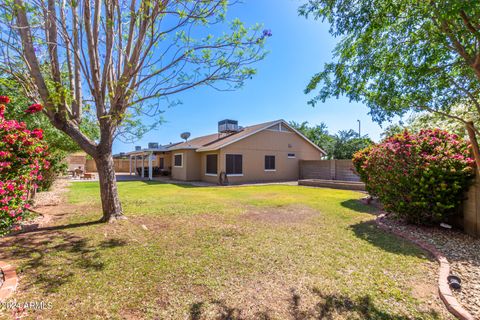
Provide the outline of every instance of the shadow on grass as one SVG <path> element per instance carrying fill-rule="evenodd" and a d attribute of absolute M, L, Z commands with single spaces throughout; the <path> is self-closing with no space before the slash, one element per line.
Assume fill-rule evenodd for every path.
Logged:
<path fill-rule="evenodd" d="M 374 221 L 367 221 L 355 224 L 349 227 L 358 238 L 368 242 L 385 251 L 397 254 L 415 256 L 415 257 L 424 258 L 429 256 L 427 254 L 415 245 L 406 240 L 386 232 L 377 227 Z"/>
<path fill-rule="evenodd" d="M 47 231 L 57 231 L 83 227 L 105 223 L 100 220 L 94 220 L 96 221 L 91 221 L 79 223 L 74 223 L 70 224 L 60 225 L 45 227 L 36 227 L 39 225 L 37 224 L 29 226 L 31 228 L 28 228 L 20 233 L 14 233 L 14 235 L 18 234 L 33 233 L 41 233 Z"/>
<path fill-rule="evenodd" d="M 156 180 L 138 179 L 132 180 L 134 179 L 130 180 L 117 180 L 117 182 L 121 183 L 136 182 L 140 182 L 147 185 L 173 185 L 184 188 L 199 188 L 206 187 L 215 186 L 214 184 L 210 185 L 198 185 L 194 183 L 196 182 L 185 182 L 173 180 Z M 198 182 L 199 184 L 202 182 Z"/>
<path fill-rule="evenodd" d="M 421 312 L 418 317 L 414 317 L 406 315 L 390 313 L 377 307 L 372 300 L 370 296 L 366 295 L 361 297 L 355 298 L 339 294 L 325 294 L 316 288 L 312 290 L 316 297 L 316 302 L 314 306 L 309 308 L 302 307 L 302 297 L 292 289 L 290 299 L 284 303 L 288 304 L 288 314 L 281 318 L 296 320 L 317 319 L 335 319 L 339 318 L 354 319 L 402 320 L 413 319 L 440 319 L 440 315 L 435 311 Z M 216 313 L 215 319 L 228 320 L 239 320 L 248 318 L 244 313 L 242 309 L 228 306 L 224 301 L 214 300 L 209 303 L 216 309 Z M 204 311 L 206 303 L 202 302 L 198 302 L 191 305 L 190 310 L 190 320 L 199 320 L 205 318 Z M 260 311 L 255 314 L 254 319 L 273 319 L 279 315 L 272 315 L 267 311 Z"/>
<path fill-rule="evenodd" d="M 22 233 L 2 239 L 0 243 L 0 260 L 15 261 L 20 261 L 18 271 L 27 273 L 29 277 L 23 277 L 21 285 L 25 291 L 33 287 L 41 289 L 45 294 L 55 292 L 62 286 L 70 281 L 72 277 L 87 272 L 101 272 L 105 266 L 101 255 L 101 251 L 123 246 L 127 244 L 125 240 L 116 238 L 106 239 L 97 244 L 90 243 L 84 238 L 62 230 L 99 223 L 95 222 L 40 228 L 30 232 Z"/>
<path fill-rule="evenodd" d="M 378 213 L 378 209 L 372 206 L 366 205 L 362 203 L 359 199 L 352 199 L 341 202 L 340 204 L 344 207 L 357 212 L 366 213 L 377 215 Z"/>

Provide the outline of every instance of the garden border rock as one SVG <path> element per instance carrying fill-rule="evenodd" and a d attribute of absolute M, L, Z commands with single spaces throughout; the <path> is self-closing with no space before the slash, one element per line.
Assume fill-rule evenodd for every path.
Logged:
<path fill-rule="evenodd" d="M 444 255 L 434 247 L 410 235 L 396 229 L 384 223 L 382 219 L 387 215 L 383 213 L 377 216 L 375 222 L 378 227 L 383 230 L 394 234 L 415 244 L 424 250 L 432 254 L 438 262 L 439 264 L 438 287 L 439 295 L 450 313 L 459 319 L 464 320 L 476 320 L 467 310 L 463 308 L 453 295 L 447 280 L 450 273 L 450 266 L 448 261 Z"/>
<path fill-rule="evenodd" d="M 0 288 L 0 302 L 4 301 L 12 295 L 15 291 L 17 287 L 18 283 L 18 278 L 16 272 L 15 267 L 4 261 L 0 261 L 0 270 L 3 274 L 4 280 Z"/>

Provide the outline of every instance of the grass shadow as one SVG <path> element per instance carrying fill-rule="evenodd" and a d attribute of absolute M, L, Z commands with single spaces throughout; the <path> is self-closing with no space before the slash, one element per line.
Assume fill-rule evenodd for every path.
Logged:
<path fill-rule="evenodd" d="M 376 207 L 362 203 L 359 199 L 350 199 L 340 202 L 341 206 L 357 212 L 370 214 L 377 215 L 379 211 Z"/>
<path fill-rule="evenodd" d="M 204 186 L 202 182 L 191 182 L 185 181 L 185 182 L 173 180 L 166 180 L 162 181 L 158 180 L 138 179 L 132 180 L 134 179 L 130 180 L 117 180 L 118 184 L 119 183 L 140 182 L 147 185 L 173 185 L 184 188 L 201 188 L 215 186 L 214 184 L 210 185 L 205 185 Z"/>
<path fill-rule="evenodd" d="M 374 302 L 370 296 L 366 295 L 358 297 L 352 297 L 340 294 L 325 294 L 320 290 L 315 288 L 311 290 L 315 297 L 315 302 L 313 306 L 309 307 L 302 306 L 302 297 L 292 289 L 290 298 L 284 302 L 289 313 L 281 318 L 296 320 L 319 319 L 327 320 L 340 318 L 345 319 L 367 319 L 398 320 L 421 319 L 441 319 L 441 316 L 434 310 L 419 312 L 419 316 L 415 317 L 407 315 L 388 312 L 378 307 Z M 248 319 L 251 317 L 246 316 L 244 310 L 227 305 L 224 300 L 213 300 L 209 302 L 197 302 L 191 305 L 189 319 L 194 320 L 205 319 L 206 315 L 204 315 L 207 303 L 215 308 L 216 312 L 215 319 L 226 320 L 237 320 Z M 253 319 L 262 319 L 266 320 L 278 317 L 278 315 L 272 315 L 267 309 L 256 313 Z"/>
<path fill-rule="evenodd" d="M 99 222 L 91 222 L 78 224 L 42 228 L 8 237 L 0 240 L 0 260 L 17 261 L 19 273 L 26 271 L 32 276 L 22 278 L 22 287 L 27 290 L 33 287 L 41 289 L 45 294 L 57 292 L 59 288 L 70 281 L 77 273 L 92 272 L 101 272 L 105 266 L 102 256 L 101 251 L 123 246 L 127 244 L 126 240 L 116 238 L 104 240 L 97 244 L 92 244 L 82 237 L 62 230 L 71 228 L 95 224 Z"/>
<path fill-rule="evenodd" d="M 396 254 L 407 255 L 423 258 L 429 257 L 428 254 L 418 247 L 404 239 L 388 233 L 378 228 L 374 221 L 367 221 L 359 223 L 350 226 L 350 228 L 358 238 L 368 242 L 377 247 L 385 251 Z"/>

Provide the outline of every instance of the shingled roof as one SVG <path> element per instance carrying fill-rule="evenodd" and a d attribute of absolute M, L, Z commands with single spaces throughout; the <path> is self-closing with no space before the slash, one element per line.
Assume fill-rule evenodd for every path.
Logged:
<path fill-rule="evenodd" d="M 293 128 L 284 120 L 278 120 L 245 127 L 240 131 L 228 135 L 224 135 L 217 133 L 203 136 L 195 138 L 179 144 L 177 144 L 169 148 L 169 150 L 192 149 L 196 150 L 197 152 L 212 151 L 218 150 L 228 145 L 243 139 L 277 124 L 281 123 L 283 124 L 306 140 L 316 148 L 326 155 L 326 152 L 312 142 L 302 134 Z"/>

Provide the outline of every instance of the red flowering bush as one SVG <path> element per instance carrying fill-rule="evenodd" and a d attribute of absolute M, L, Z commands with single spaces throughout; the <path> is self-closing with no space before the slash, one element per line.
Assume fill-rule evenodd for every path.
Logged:
<path fill-rule="evenodd" d="M 468 143 L 456 135 L 435 128 L 435 130 L 424 130 L 416 134 L 405 132 L 388 138 L 379 144 L 373 145 L 356 153 L 353 159 L 354 165 L 361 178 L 365 182 L 367 190 L 372 196 L 377 196 L 384 206 L 385 210 L 393 213 L 409 222 L 417 224 L 432 224 L 447 220 L 453 214 L 460 203 L 474 173 L 474 161 L 470 156 L 470 147 Z"/>
<path fill-rule="evenodd" d="M 34 113 L 40 112 L 43 108 L 44 107 L 40 104 L 36 104 L 38 103 L 34 104 L 33 104 L 28 107 L 25 111 L 27 113 L 33 114 Z"/>
<path fill-rule="evenodd" d="M 20 222 L 24 217 L 29 204 L 29 193 L 36 187 L 36 183 L 43 178 L 41 172 L 49 167 L 49 162 L 45 159 L 47 155 L 47 147 L 42 140 L 42 133 L 41 129 L 36 129 L 32 131 L 26 129 L 26 123 L 10 120 L 6 120 L 3 115 L 5 108 L 5 104 L 0 104 L 0 236 L 6 234 Z M 8 97 L 1 96 L 0 100 L 6 103 L 9 101 Z"/>

